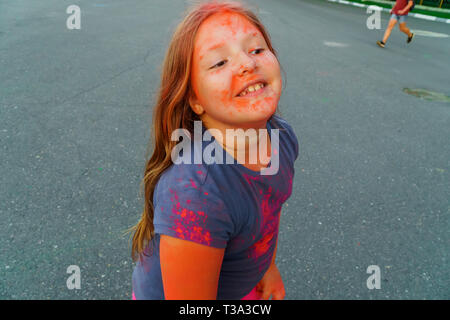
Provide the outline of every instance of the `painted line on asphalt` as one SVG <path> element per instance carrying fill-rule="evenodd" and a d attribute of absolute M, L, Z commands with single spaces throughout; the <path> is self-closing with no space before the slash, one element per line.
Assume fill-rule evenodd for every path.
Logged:
<path fill-rule="evenodd" d="M 417 13 L 410 13 L 407 15 L 416 18 L 430 21 L 434 21 L 446 23 L 450 24 L 450 19 L 446 19 L 433 16 L 426 15 Z M 331 2 L 343 4 L 350 5 L 362 8 L 366 8 L 370 6 L 373 7 L 373 5 L 367 5 L 359 3 L 347 1 L 345 0 L 328 0 L 326 1 Z M 392 11 L 386 8 L 379 7 L 381 11 L 389 12 Z"/>
<path fill-rule="evenodd" d="M 411 33 L 412 32 L 416 35 L 418 35 L 428 37 L 444 38 L 448 38 L 449 36 L 449 35 L 444 33 L 440 33 L 423 30 L 419 30 L 411 29 Z"/>
<path fill-rule="evenodd" d="M 335 42 L 328 41 L 324 41 L 323 43 L 325 46 L 332 47 L 340 47 L 338 48 L 348 47 L 349 45 L 345 43 Z"/>

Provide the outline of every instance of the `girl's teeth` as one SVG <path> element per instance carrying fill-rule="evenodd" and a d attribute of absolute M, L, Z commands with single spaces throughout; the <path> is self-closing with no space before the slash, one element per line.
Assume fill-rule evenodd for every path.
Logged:
<path fill-rule="evenodd" d="M 256 91 L 264 87 L 264 84 L 262 83 L 258 84 L 257 84 L 253 86 L 249 86 L 246 90 L 241 93 L 240 96 L 245 96 L 247 93 Z"/>

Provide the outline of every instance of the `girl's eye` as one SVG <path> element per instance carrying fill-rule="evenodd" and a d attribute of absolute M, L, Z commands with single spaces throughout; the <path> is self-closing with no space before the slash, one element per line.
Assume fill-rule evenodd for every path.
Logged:
<path fill-rule="evenodd" d="M 257 49 L 256 49 L 250 52 L 251 53 L 258 54 L 262 52 L 263 51 L 265 50 L 263 48 L 259 48 Z"/>
<path fill-rule="evenodd" d="M 211 69 L 223 66 L 226 62 L 226 60 L 223 60 L 219 62 L 211 67 L 209 68 Z"/>

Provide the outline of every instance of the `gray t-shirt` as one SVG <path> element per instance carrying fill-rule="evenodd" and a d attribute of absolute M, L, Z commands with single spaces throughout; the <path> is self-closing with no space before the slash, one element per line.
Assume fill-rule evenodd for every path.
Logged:
<path fill-rule="evenodd" d="M 270 265 L 278 238 L 279 217 L 282 204 L 291 196 L 294 173 L 294 162 L 298 156 L 298 142 L 294 131 L 286 121 L 274 114 L 267 123 L 267 130 L 279 129 L 279 151 L 272 142 L 272 155 L 279 155 L 279 169 L 274 175 L 263 175 L 259 172 L 251 170 L 236 162 L 232 164 L 217 164 L 174 164 L 163 173 L 156 186 L 154 194 L 154 218 L 155 236 L 149 244 L 149 248 L 137 263 L 132 278 L 133 289 L 136 299 L 149 299 L 164 300 L 164 295 L 159 256 L 159 241 L 162 234 L 218 248 L 226 248 L 221 268 L 217 295 L 217 299 L 237 300 L 247 295 L 261 279 Z M 217 143 L 213 137 L 211 142 L 203 142 L 202 151 L 209 143 Z"/>

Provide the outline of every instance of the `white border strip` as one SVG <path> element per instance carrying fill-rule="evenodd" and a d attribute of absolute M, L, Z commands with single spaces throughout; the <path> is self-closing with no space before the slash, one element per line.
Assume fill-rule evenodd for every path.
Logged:
<path fill-rule="evenodd" d="M 450 24 L 450 19 L 446 19 L 433 16 L 426 15 L 417 13 L 409 13 L 408 16 L 412 16 L 412 17 L 425 20 L 441 22 L 445 23 Z M 329 2 L 333 2 L 338 3 L 355 6 L 357 7 L 366 8 L 370 6 L 368 5 L 367 5 L 355 2 L 351 2 L 346 0 L 326 0 Z M 386 8 L 379 7 L 381 11 L 388 12 L 392 11 Z M 373 6 L 375 5 L 370 5 Z"/>

